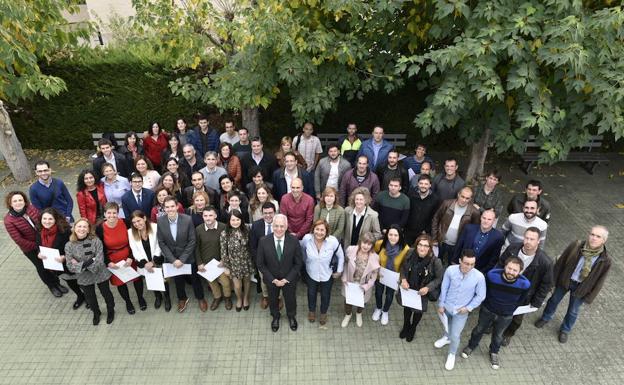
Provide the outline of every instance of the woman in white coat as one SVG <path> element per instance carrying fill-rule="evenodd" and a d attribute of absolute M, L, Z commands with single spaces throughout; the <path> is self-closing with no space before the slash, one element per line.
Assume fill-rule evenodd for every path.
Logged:
<path fill-rule="evenodd" d="M 151 273 L 154 267 L 160 267 L 164 261 L 161 252 L 157 239 L 157 225 L 154 223 L 150 223 L 149 218 L 141 210 L 135 210 L 131 216 L 131 227 L 128 232 L 129 245 L 133 256 L 137 263 L 140 274 L 144 269 Z M 164 302 L 166 312 L 170 311 L 171 307 L 169 284 L 165 282 Z M 163 299 L 163 294 L 159 291 L 155 291 L 155 301 L 154 306 L 157 310 L 161 306 Z"/>

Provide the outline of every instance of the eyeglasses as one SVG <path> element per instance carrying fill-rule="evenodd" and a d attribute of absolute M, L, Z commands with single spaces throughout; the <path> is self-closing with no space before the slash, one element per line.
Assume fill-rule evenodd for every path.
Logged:
<path fill-rule="evenodd" d="M 431 247 L 429 244 L 426 244 L 418 243 L 417 246 L 424 247 L 428 248 Z"/>

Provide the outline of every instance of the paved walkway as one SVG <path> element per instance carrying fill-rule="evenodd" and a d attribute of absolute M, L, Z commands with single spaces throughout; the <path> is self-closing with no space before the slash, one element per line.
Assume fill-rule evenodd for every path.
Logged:
<path fill-rule="evenodd" d="M 562 317 L 561 308 L 553 322 L 540 331 L 532 326 L 537 314 L 530 315 L 510 346 L 501 351 L 501 370 L 491 370 L 487 357 L 488 336 L 468 361 L 458 357 L 455 371 L 444 371 L 445 351 L 433 349 L 433 341 L 440 336 L 441 327 L 434 313 L 426 313 L 411 344 L 397 338 L 403 314 L 401 307 L 392 305 L 390 325 L 383 327 L 370 321 L 371 305 L 366 308 L 364 326 L 358 329 L 353 323 L 346 329 L 340 328 L 343 301 L 336 284 L 332 297 L 328 331 L 304 320 L 307 309 L 304 287 L 300 286 L 298 295 L 299 331 L 292 333 L 284 324 L 277 334 L 270 331 L 268 312 L 260 309 L 255 296 L 250 311 L 238 313 L 220 308 L 214 312 L 201 313 L 193 299 L 184 314 L 153 309 L 153 294 L 147 294 L 149 309 L 129 316 L 116 290 L 117 314 L 113 325 L 91 326 L 91 313 L 84 308 L 71 310 L 72 294 L 57 300 L 39 282 L 31 265 L 4 231 L 0 231 L 0 293 L 0 384 L 122 384 L 127 383 L 200 384 L 338 384 L 451 384 L 456 383 L 491 384 L 624 384 L 624 315 L 621 289 L 624 285 L 622 256 L 624 251 L 624 210 L 615 207 L 624 201 L 624 176 L 618 174 L 624 168 L 624 161 L 615 154 L 610 166 L 599 167 L 593 177 L 576 165 L 567 164 L 545 167 L 531 174 L 544 182 L 553 210 L 546 248 L 550 256 L 557 256 L 572 239 L 584 237 L 591 224 L 602 223 L 611 229 L 608 247 L 615 263 L 604 289 L 593 304 L 583 308 L 578 323 L 566 346 L 556 340 L 558 323 Z M 505 189 L 520 191 L 527 178 L 513 165 L 501 160 Z M 79 171 L 76 167 L 57 170 L 56 176 L 74 182 Z M 471 316 L 463 335 L 463 346 L 477 317 Z M 2 196 L 12 188 L 25 186 L 5 186 L 0 189 Z"/>

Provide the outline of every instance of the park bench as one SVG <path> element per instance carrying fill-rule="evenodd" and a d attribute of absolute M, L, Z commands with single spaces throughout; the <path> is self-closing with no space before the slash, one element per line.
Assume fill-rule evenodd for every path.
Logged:
<path fill-rule="evenodd" d="M 116 132 L 114 133 L 108 133 L 110 136 L 110 134 L 114 135 L 115 142 L 114 140 L 113 144 L 116 150 L 117 149 L 118 149 L 124 145 L 124 143 L 125 137 L 127 133 L 125 132 Z M 98 143 L 98 141 L 102 138 L 103 134 L 104 133 L 92 133 L 91 135 L 93 144 L 97 149 Z M 141 138 L 143 137 L 143 133 L 141 132 L 137 132 L 137 137 Z"/>
<path fill-rule="evenodd" d="M 605 155 L 599 152 L 591 152 L 594 148 L 599 149 L 602 145 L 603 139 L 603 135 L 595 135 L 590 137 L 590 140 L 582 146 L 573 150 L 568 153 L 567 157 L 559 162 L 580 162 L 581 166 L 590 174 L 593 175 L 596 165 L 609 162 Z M 525 142 L 525 151 L 521 156 L 522 160 L 520 167 L 523 172 L 528 175 L 531 168 L 539 159 L 539 152 L 540 146 L 535 140 L 535 136 L 531 135 Z"/>
<path fill-rule="evenodd" d="M 326 149 L 328 145 L 337 143 L 340 138 L 347 134 L 345 133 L 320 133 L 316 135 L 318 136 L 323 147 Z M 384 139 L 391 143 L 395 148 L 401 148 L 406 147 L 406 142 L 407 134 L 384 134 Z M 361 140 L 363 141 L 370 138 L 373 135 L 369 134 L 358 134 Z"/>

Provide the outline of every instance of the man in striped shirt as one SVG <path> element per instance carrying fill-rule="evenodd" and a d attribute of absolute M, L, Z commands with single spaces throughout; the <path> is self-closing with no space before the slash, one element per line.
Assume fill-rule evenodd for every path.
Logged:
<path fill-rule="evenodd" d="M 532 199 L 527 199 L 524 204 L 522 213 L 511 214 L 503 225 L 501 229 L 506 238 L 503 248 L 503 252 L 510 244 L 521 244 L 524 239 L 524 232 L 530 227 L 535 227 L 539 229 L 541 233 L 540 238 L 539 247 L 543 249 L 546 237 L 546 233 L 548 225 L 546 222 L 537 216 L 539 208 L 537 200 Z"/>

